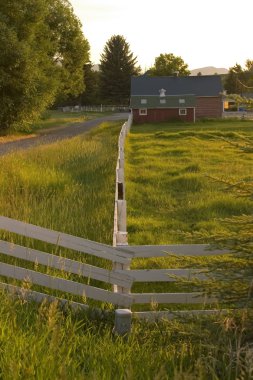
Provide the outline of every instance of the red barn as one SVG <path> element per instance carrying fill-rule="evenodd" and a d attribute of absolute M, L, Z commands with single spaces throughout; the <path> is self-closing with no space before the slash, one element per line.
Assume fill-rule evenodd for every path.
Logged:
<path fill-rule="evenodd" d="M 133 121 L 137 123 L 166 121 L 173 120 L 179 120 L 189 122 L 195 122 L 195 120 L 205 118 L 221 118 L 223 110 L 222 87 L 221 79 L 219 75 L 201 76 L 173 77 L 152 77 L 145 75 L 131 78 L 131 98 L 130 107 L 133 113 Z"/>

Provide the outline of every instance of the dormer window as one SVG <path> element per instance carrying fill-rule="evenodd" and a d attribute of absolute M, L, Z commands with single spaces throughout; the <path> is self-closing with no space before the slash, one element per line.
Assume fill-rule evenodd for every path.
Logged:
<path fill-rule="evenodd" d="M 162 88 L 162 89 L 159 90 L 160 96 L 161 97 L 165 97 L 165 94 L 166 90 Z"/>

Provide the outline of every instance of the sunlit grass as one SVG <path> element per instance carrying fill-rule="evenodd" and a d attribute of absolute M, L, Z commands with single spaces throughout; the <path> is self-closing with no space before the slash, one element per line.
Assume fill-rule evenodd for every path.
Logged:
<path fill-rule="evenodd" d="M 11 130 L 13 129 L 0 131 L 0 143 L 5 142 L 12 141 L 16 139 L 29 136 L 33 134 L 38 134 L 44 131 L 45 129 L 60 128 L 64 126 L 83 122 L 97 118 L 102 117 L 106 115 L 111 114 L 111 112 L 86 112 L 82 111 L 78 112 L 63 112 L 59 110 L 49 110 L 44 112 L 38 120 L 34 122 L 24 130 Z"/>
<path fill-rule="evenodd" d="M 89 312 L 73 313 L 69 310 L 61 311 L 55 303 L 38 305 L 17 299 L 13 300 L 1 291 L 0 314 L 0 379 L 8 380 L 31 379 L 122 379 L 201 380 L 234 379 L 249 380 L 252 375 L 252 327 L 247 326 L 244 322 L 252 320 L 252 316 L 245 318 L 243 311 L 237 319 L 236 312 L 230 315 L 150 323 L 134 321 L 129 339 L 113 336 L 113 315 L 103 313 L 98 317 Z M 99 128 L 82 136 L 73 139 L 0 158 L 0 214 L 49 228 L 109 244 L 112 242 L 115 180 L 115 167 L 117 155 L 117 141 L 121 123 L 106 123 Z M 197 158 L 188 157 L 191 147 L 165 145 L 168 155 L 161 155 L 161 143 L 151 146 L 143 154 L 140 148 L 133 147 L 127 171 L 130 175 L 127 186 L 129 237 L 131 243 L 158 244 L 181 240 L 181 232 L 189 231 L 189 221 L 199 228 L 221 229 L 215 217 L 243 211 L 248 212 L 247 205 L 239 199 L 234 203 L 234 198 L 223 192 L 212 198 L 217 185 L 204 176 L 207 166 L 198 157 L 206 157 L 200 148 L 198 154 L 190 153 Z M 109 264 L 104 260 L 93 259 L 80 253 L 41 243 L 32 239 L 20 238 L 12 234 L 9 238 L 14 241 L 56 254 L 73 258 L 107 268 Z M 96 281 L 20 260 L 14 259 L 1 255 L 0 260 L 87 284 L 97 285 Z M 168 267 L 168 258 L 150 259 L 140 259 L 133 262 L 133 268 L 157 268 Z M 170 267 L 203 266 L 203 259 L 170 257 Z M 177 291 L 176 283 L 151 285 L 154 291 Z M 249 167 L 240 159 L 232 165 L 243 172 L 246 178 L 251 176 Z M 86 303 L 85 297 L 73 297 L 43 288 L 44 292 Z M 27 282 L 12 282 L 41 292 L 41 288 Z M 128 144 L 134 140 L 141 129 L 133 128 Z M 225 163 L 222 170 L 229 179 L 232 172 Z M 153 144 L 153 135 L 146 131 L 143 138 Z M 215 168 L 215 159 L 222 165 L 222 158 L 214 155 L 211 167 Z M 100 308 L 110 310 L 112 305 L 100 304 Z M 206 266 L 212 261 L 220 258 L 206 258 Z M 230 257 L 224 257 L 224 265 L 229 265 Z M 135 284 L 135 290 L 141 291 L 142 284 Z M 142 144 L 142 138 L 140 134 L 135 144 Z M 188 188 L 187 196 L 181 187 Z M 156 309 L 156 305 L 148 305 L 151 309 Z M 6 238 L 8 234 L 2 233 L 2 238 Z M 97 302 L 89 302 L 95 307 Z M 219 174 L 213 170 L 212 175 Z"/>
<path fill-rule="evenodd" d="M 221 223 L 221 219 L 253 212 L 253 202 L 249 199 L 237 197 L 224 183 L 217 182 L 214 178 L 220 178 L 223 182 L 253 181 L 253 155 L 239 150 L 236 145 L 248 140 L 253 141 L 253 122 L 210 121 L 205 123 L 187 124 L 162 123 L 156 124 L 133 125 L 127 139 L 126 150 L 126 194 L 128 209 L 128 240 L 130 245 L 156 245 L 206 243 L 205 238 L 196 238 L 193 232 L 202 233 L 205 237 L 226 231 L 226 227 Z M 207 268 L 217 260 L 226 267 L 231 263 L 235 264 L 234 258 L 228 255 L 221 257 L 174 257 L 168 254 L 165 258 L 133 259 L 131 267 L 135 269 L 184 268 Z M 201 282 L 197 288 L 189 283 L 186 288 L 181 282 L 167 283 L 135 283 L 131 290 L 135 292 L 176 292 L 201 290 Z M 159 308 L 179 309 L 186 308 L 208 308 L 208 305 L 159 305 Z M 138 307 L 138 309 L 145 309 L 149 306 Z"/>
<path fill-rule="evenodd" d="M 12 300 L 1 292 L 0 315 L 0 324 L 1 328 L 0 341 L 1 348 L 0 363 L 0 378 L 7 380 L 30 379 L 111 379 L 160 379 L 167 380 L 171 379 L 210 380 L 223 379 L 234 380 L 239 378 L 243 380 L 250 380 L 252 372 L 252 352 L 248 343 L 250 338 L 243 333 L 248 326 L 241 322 L 245 318 L 232 315 L 215 317 L 168 321 L 157 323 L 134 322 L 132 326 L 132 332 L 128 339 L 114 336 L 112 332 L 113 326 L 113 315 L 101 314 L 100 318 L 88 312 L 73 313 L 69 310 L 60 310 L 56 303 L 36 305 L 31 303 L 25 303 L 20 300 Z"/>
<path fill-rule="evenodd" d="M 100 242 L 112 245 L 114 212 L 115 184 L 115 170 L 118 151 L 118 135 L 123 122 L 104 123 L 99 127 L 83 135 L 64 141 L 31 149 L 27 151 L 17 152 L 1 157 L 0 196 L 0 214 L 15 219 L 43 227 Z M 1 238 L 11 242 L 58 255 L 75 259 L 82 262 L 110 269 L 112 262 L 58 247 L 32 239 L 1 231 Z M 77 275 L 68 274 L 63 271 L 55 270 L 39 265 L 34 269 L 35 264 L 1 255 L 1 261 L 65 278 L 86 284 L 111 289 L 112 285 L 106 284 Z M 81 297 L 76 297 L 36 286 L 32 284 L 33 289 L 82 302 Z M 5 279 L 3 280 L 20 285 L 20 281 Z"/>
<path fill-rule="evenodd" d="M 168 123 L 137 125 L 133 126 L 126 145 L 126 187 L 128 207 L 128 227 L 130 244 L 150 244 L 193 243 L 185 234 L 194 231 L 208 230 L 211 234 L 222 228 L 219 219 L 232 216 L 251 213 L 253 209 L 252 204 L 249 200 L 236 198 L 230 191 L 226 191 L 225 186 L 214 181 L 211 177 L 218 177 L 225 181 L 234 182 L 253 179 L 253 160 L 252 154 L 245 155 L 228 142 L 235 144 L 248 139 L 253 140 L 253 122 L 210 121 L 205 123 L 189 124 L 174 124 Z"/>
<path fill-rule="evenodd" d="M 115 166 L 117 155 L 117 136 L 122 122 L 115 123 L 105 123 L 99 128 L 87 134 L 65 141 L 11 154 L 1 157 L 0 196 L 0 214 L 6 216 L 48 228 L 57 230 L 105 243 L 111 243 L 112 239 L 114 203 L 115 177 Z"/>

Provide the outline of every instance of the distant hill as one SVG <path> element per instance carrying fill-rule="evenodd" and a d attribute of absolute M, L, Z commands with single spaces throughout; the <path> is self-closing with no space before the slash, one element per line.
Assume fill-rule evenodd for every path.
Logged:
<path fill-rule="evenodd" d="M 202 75 L 206 75 L 223 74 L 227 74 L 228 72 L 229 71 L 225 68 L 218 68 L 211 66 L 207 67 L 198 68 L 193 70 L 192 70 L 190 75 L 192 76 L 196 76 L 200 71 Z"/>

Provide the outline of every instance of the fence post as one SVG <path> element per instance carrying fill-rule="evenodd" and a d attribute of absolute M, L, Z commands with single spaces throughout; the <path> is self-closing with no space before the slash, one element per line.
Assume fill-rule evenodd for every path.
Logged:
<path fill-rule="evenodd" d="M 115 323 L 113 331 L 116 335 L 122 336 L 126 336 L 130 334 L 131 330 L 131 327 L 132 313 L 130 309 L 117 309 L 115 312 Z"/>
<path fill-rule="evenodd" d="M 124 166 L 124 148 L 125 138 L 129 130 L 131 124 L 131 120 L 129 115 L 129 120 L 122 125 L 121 131 L 119 135 L 118 144 L 118 149 L 119 153 L 116 168 L 116 183 L 115 200 L 114 223 L 113 246 L 116 247 L 124 246 L 128 245 L 127 236 L 127 221 L 126 223 L 127 210 L 125 196 Z M 129 270 L 131 266 L 118 263 L 114 263 L 113 268 L 115 270 L 119 269 L 122 270 Z M 113 290 L 114 292 L 125 293 L 130 293 L 130 289 L 114 285 Z"/>

